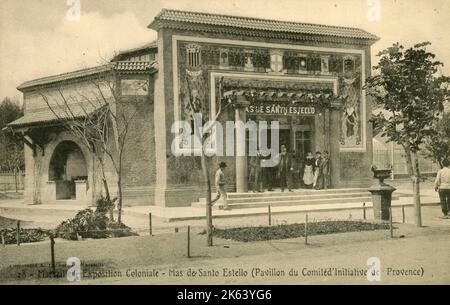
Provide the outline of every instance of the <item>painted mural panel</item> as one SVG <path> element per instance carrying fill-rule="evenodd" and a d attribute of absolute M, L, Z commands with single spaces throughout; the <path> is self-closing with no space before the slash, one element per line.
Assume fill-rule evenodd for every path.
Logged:
<path fill-rule="evenodd" d="M 348 151 L 361 151 L 364 147 L 364 120 L 361 77 L 362 77 L 362 59 L 360 54 L 352 54 L 290 49 L 252 47 L 198 42 L 178 41 L 178 68 L 179 96 L 181 108 L 181 118 L 187 120 L 192 119 L 192 110 L 189 104 L 189 99 L 198 111 L 203 113 L 204 118 L 209 118 L 210 109 L 209 92 L 209 72 L 223 70 L 268 75 L 278 75 L 309 77 L 332 76 L 338 78 L 338 96 L 333 97 L 339 100 L 342 106 L 339 141 L 341 149 Z M 289 90 L 290 82 L 285 82 L 286 90 Z"/>

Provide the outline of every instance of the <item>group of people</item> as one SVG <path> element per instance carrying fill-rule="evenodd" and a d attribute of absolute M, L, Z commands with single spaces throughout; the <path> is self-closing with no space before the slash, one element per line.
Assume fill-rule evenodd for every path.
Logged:
<path fill-rule="evenodd" d="M 270 160 L 270 156 L 265 157 L 258 151 L 256 155 L 250 158 L 249 185 L 254 192 L 262 192 L 266 189 L 271 192 L 278 182 L 282 192 L 287 188 L 291 193 L 294 188 L 327 189 L 330 185 L 330 175 L 331 169 L 330 164 L 330 160 L 328 151 L 324 151 L 323 156 L 321 152 L 316 152 L 315 158 L 312 153 L 308 152 L 305 158 L 294 153 L 289 153 L 285 145 L 281 145 L 280 152 L 278 158 L 278 164 L 275 166 L 263 166 Z M 219 167 L 215 175 L 215 184 L 217 192 L 217 196 L 212 200 L 212 204 L 222 199 L 224 210 L 230 210 L 227 201 L 227 194 L 225 186 L 225 176 L 224 172 L 227 166 L 225 162 L 220 162 Z"/>
<path fill-rule="evenodd" d="M 274 167 L 265 167 L 264 164 L 269 157 L 263 157 L 258 151 L 257 155 L 250 158 L 249 185 L 254 192 L 262 192 L 266 189 L 271 192 L 277 183 L 283 193 L 286 188 L 290 191 L 297 188 L 326 189 L 330 186 L 330 175 L 331 171 L 329 153 L 325 150 L 322 156 L 322 152 L 316 152 L 315 158 L 312 153 L 308 152 L 305 158 L 295 153 L 289 153 L 286 146 L 282 144 L 278 160 L 278 165 Z"/>

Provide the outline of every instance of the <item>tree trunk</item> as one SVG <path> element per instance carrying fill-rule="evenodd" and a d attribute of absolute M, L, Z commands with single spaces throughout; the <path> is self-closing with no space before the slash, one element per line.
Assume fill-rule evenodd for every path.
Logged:
<path fill-rule="evenodd" d="M 118 212 L 118 223 L 121 223 L 122 217 L 122 187 L 120 173 L 118 176 L 117 187 L 118 185 L 118 206 L 117 204 Z"/>
<path fill-rule="evenodd" d="M 104 175 L 103 176 L 102 180 L 105 191 L 105 196 L 108 202 L 111 202 L 109 190 L 109 187 L 106 179 Z M 111 221 L 114 221 L 114 217 L 113 210 L 114 212 L 114 207 L 111 207 L 109 210 L 109 217 Z"/>
<path fill-rule="evenodd" d="M 421 178 L 420 171 L 419 162 L 418 158 L 417 153 L 413 153 L 414 159 L 414 166 L 413 164 L 414 172 L 414 189 L 413 187 L 414 192 L 414 196 L 415 216 L 415 222 L 416 226 L 421 227 L 422 225 L 421 209 L 420 192 L 420 182 Z"/>
<path fill-rule="evenodd" d="M 411 152 L 408 146 L 404 146 L 406 156 L 406 160 L 408 169 L 408 173 L 409 173 L 412 181 L 413 187 L 414 202 L 415 212 L 415 222 L 416 226 L 421 227 L 422 225 L 421 214 L 420 191 L 420 171 L 419 171 L 417 155 Z M 414 160 L 412 159 L 414 155 Z"/>
<path fill-rule="evenodd" d="M 207 242 L 207 246 L 213 246 L 213 232 L 212 215 L 211 192 L 211 183 L 209 174 L 209 170 L 207 160 L 203 150 L 202 148 L 201 161 L 202 167 L 204 178 L 205 176 L 206 190 L 206 224 Z"/>
<path fill-rule="evenodd" d="M 17 171 L 15 167 L 14 168 L 13 170 L 14 174 L 15 190 L 16 193 L 18 193 L 18 188 L 17 175 Z"/>
<path fill-rule="evenodd" d="M 108 184 L 106 179 L 103 177 L 102 179 L 103 185 L 105 189 L 105 196 L 108 201 L 110 201 L 110 196 Z"/>

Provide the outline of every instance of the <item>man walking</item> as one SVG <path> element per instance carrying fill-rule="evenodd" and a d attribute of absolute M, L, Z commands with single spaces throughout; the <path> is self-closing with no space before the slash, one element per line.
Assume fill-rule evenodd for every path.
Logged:
<path fill-rule="evenodd" d="M 215 178 L 215 184 L 217 191 L 217 197 L 212 201 L 212 205 L 213 204 L 221 198 L 222 198 L 223 208 L 223 210 L 230 210 L 232 209 L 228 207 L 227 198 L 227 193 L 225 187 L 225 178 L 224 171 L 227 166 L 225 162 L 220 162 L 219 167 L 220 168 L 216 171 Z"/>
<path fill-rule="evenodd" d="M 435 191 L 439 192 L 440 201 L 441 205 L 442 213 L 445 215 L 441 218 L 449 219 L 450 205 L 450 160 L 446 159 L 442 161 L 443 168 L 438 172 L 435 182 Z"/>

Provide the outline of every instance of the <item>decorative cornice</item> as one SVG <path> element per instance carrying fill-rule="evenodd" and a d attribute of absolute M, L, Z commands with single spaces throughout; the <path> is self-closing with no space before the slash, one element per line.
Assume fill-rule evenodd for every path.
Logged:
<path fill-rule="evenodd" d="M 273 20 L 254 18 L 204 13 L 163 9 L 155 18 L 149 27 L 155 30 L 166 28 L 178 30 L 237 35 L 251 37 L 286 39 L 297 41 L 310 41 L 325 42 L 344 43 L 362 45 L 371 45 L 380 38 L 361 29 L 356 28 L 305 23 Z"/>
<path fill-rule="evenodd" d="M 263 38 L 282 39 L 296 41 L 319 42 L 324 42 L 340 44 L 359 45 L 365 46 L 372 45 L 376 40 L 349 38 L 330 36 L 319 35 L 301 34 L 284 33 L 244 29 L 225 27 L 216 27 L 204 25 L 198 25 L 186 23 L 166 22 L 162 23 L 158 22 L 156 23 L 161 25 L 157 27 L 158 31 L 161 28 L 166 28 L 176 30 L 199 32 L 203 33 L 224 34 L 257 38 Z"/>

